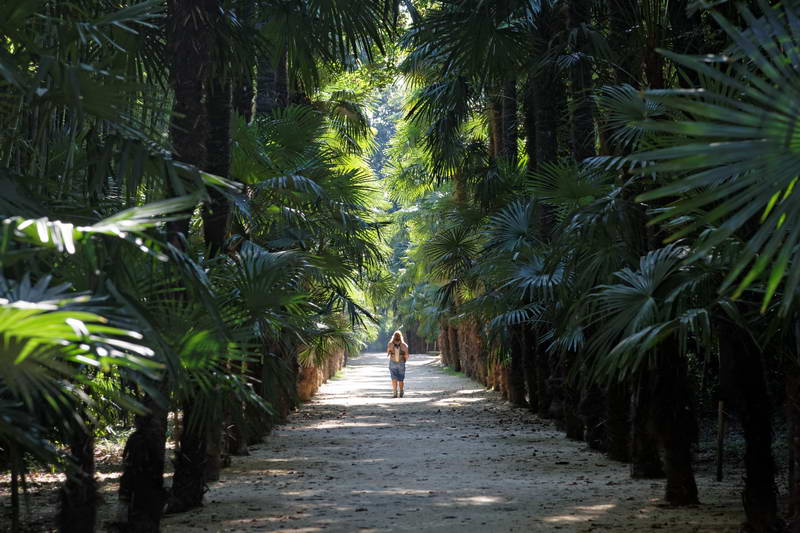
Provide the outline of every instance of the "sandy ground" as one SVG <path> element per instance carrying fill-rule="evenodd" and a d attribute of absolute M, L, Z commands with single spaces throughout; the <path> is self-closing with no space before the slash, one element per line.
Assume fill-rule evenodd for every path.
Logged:
<path fill-rule="evenodd" d="M 610 461 L 580 443 L 566 440 L 561 432 L 524 410 L 511 408 L 495 394 L 466 378 L 445 373 L 434 356 L 414 355 L 408 364 L 406 398 L 391 399 L 386 360 L 382 354 L 366 354 L 352 361 L 343 376 L 324 385 L 315 399 L 292 416 L 288 424 L 275 431 L 264 445 L 254 448 L 250 457 L 234 458 L 234 466 L 224 471 L 222 481 L 212 484 L 207 505 L 199 511 L 165 518 L 164 531 L 171 533 L 210 531 L 274 531 L 297 532 L 336 531 L 430 531 L 439 532 L 552 531 L 602 531 L 735 532 L 743 518 L 739 495 L 740 475 L 717 484 L 701 465 L 698 480 L 702 505 L 681 509 L 668 508 L 662 504 L 663 481 L 629 479 L 627 465 Z"/>

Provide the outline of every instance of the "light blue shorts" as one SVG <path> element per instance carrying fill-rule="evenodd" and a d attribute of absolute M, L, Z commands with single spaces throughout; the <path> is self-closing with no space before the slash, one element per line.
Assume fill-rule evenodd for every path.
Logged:
<path fill-rule="evenodd" d="M 404 381 L 405 371 L 405 362 L 397 362 L 389 361 L 389 367 L 391 379 L 399 381 Z"/>

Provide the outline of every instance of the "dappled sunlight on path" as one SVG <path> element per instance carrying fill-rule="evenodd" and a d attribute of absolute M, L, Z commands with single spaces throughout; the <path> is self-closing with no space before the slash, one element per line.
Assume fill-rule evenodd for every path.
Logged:
<path fill-rule="evenodd" d="M 248 457 L 236 458 L 219 483 L 212 484 L 207 506 L 198 512 L 166 518 L 165 532 L 221 531 L 276 531 L 299 532 L 334 531 L 621 531 L 718 532 L 737 531 L 741 517 L 737 486 L 716 484 L 702 475 L 698 480 L 704 505 L 682 510 L 661 507 L 662 481 L 628 479 L 627 466 L 607 460 L 603 455 L 589 451 L 584 443 L 567 441 L 558 430 L 524 410 L 512 408 L 470 380 L 443 372 L 435 357 L 414 354 L 408 364 L 405 398 L 392 399 L 385 357 L 381 354 L 366 354 L 352 360 L 343 377 L 327 382 L 314 400 L 292 415 L 288 424 L 278 429 Z"/>

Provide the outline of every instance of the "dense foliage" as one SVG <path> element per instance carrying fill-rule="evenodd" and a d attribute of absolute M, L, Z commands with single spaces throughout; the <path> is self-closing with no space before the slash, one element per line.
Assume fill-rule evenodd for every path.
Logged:
<path fill-rule="evenodd" d="M 665 500 L 677 506 L 699 501 L 692 463 L 698 411 L 697 368 L 721 410 L 736 412 L 746 439 L 744 504 L 748 531 L 778 531 L 794 520 L 800 495 L 800 369 L 797 350 L 798 243 L 796 107 L 800 69 L 800 2 L 755 0 L 747 3 L 651 0 L 429 1 L 353 0 L 150 0 L 145 2 L 6 0 L 0 25 L 0 342 L 0 464 L 12 473 L 12 529 L 20 529 L 19 492 L 29 468 L 49 467 L 68 473 L 61 495 L 60 529 L 92 532 L 96 516 L 94 439 L 121 430 L 126 437 L 120 492 L 119 530 L 158 531 L 161 514 L 195 508 L 227 455 L 244 454 L 296 405 L 301 370 L 358 350 L 387 329 L 404 328 L 413 352 L 437 345 L 446 364 L 502 391 L 510 402 L 553 419 L 572 437 L 629 463 L 634 477 L 666 477 Z M 774 412 L 784 402 L 791 442 L 788 515 L 779 508 L 772 450 Z M 172 488 L 163 488 L 167 432 L 177 439 Z"/>

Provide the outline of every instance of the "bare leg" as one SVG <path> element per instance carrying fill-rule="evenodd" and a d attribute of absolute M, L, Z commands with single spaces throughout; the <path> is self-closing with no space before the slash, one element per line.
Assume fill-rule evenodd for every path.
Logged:
<path fill-rule="evenodd" d="M 392 385 L 393 395 L 396 395 L 397 393 L 398 386 L 398 382 L 396 379 L 392 379 Z"/>
<path fill-rule="evenodd" d="M 399 381 L 399 389 L 400 395 L 402 398 L 403 394 L 404 386 L 404 381 Z"/>

